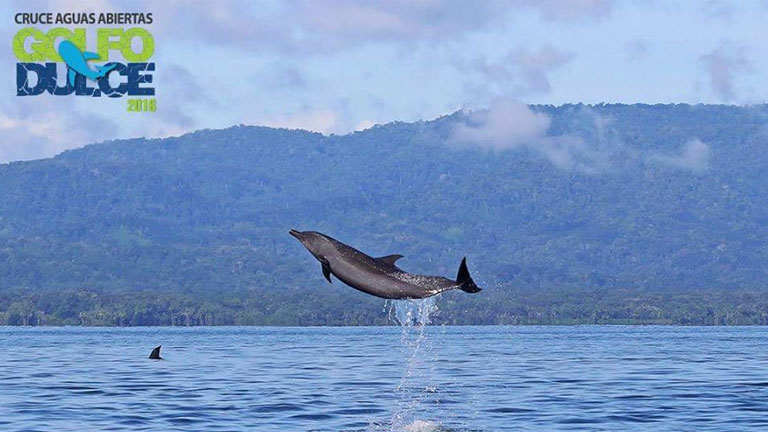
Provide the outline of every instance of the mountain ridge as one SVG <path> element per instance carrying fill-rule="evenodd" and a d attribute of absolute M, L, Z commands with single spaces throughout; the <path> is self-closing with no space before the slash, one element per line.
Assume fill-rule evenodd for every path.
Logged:
<path fill-rule="evenodd" d="M 123 306 L 131 310 L 131 294 L 170 305 L 162 316 L 212 303 L 220 315 L 233 308 L 250 313 L 262 307 L 264 320 L 228 318 L 220 323 L 296 322 L 315 308 L 324 316 L 321 323 L 383 323 L 380 303 L 345 287 L 325 286 L 315 265 L 287 234 L 289 228 L 321 230 L 374 255 L 404 254 L 403 268 L 419 273 L 453 275 L 461 257 L 468 254 L 472 275 L 487 288 L 480 297 L 445 296 L 445 322 L 593 322 L 594 304 L 567 318 L 550 305 L 569 292 L 581 292 L 594 303 L 603 298 L 626 305 L 639 293 L 659 309 L 658 317 L 617 317 L 628 322 L 676 322 L 656 299 L 707 292 L 714 298 L 729 292 L 762 297 L 767 280 L 768 236 L 763 228 L 768 219 L 768 193 L 759 181 L 768 174 L 766 106 L 576 104 L 559 106 L 535 105 L 521 120 L 546 116 L 547 131 L 512 137 L 505 148 L 456 141 L 457 124 L 476 129 L 491 120 L 460 111 L 428 121 L 394 122 L 346 135 L 323 135 L 315 132 L 250 126 L 198 131 L 173 138 L 114 140 L 64 152 L 50 159 L 0 164 L 0 322 L 16 323 L 24 313 L 9 312 L 14 304 L 49 323 L 79 323 L 79 316 L 101 308 L 111 317 Z M 58 313 L 51 299 L 93 292 L 101 300 Z M 352 321 L 333 321 L 339 305 L 362 310 Z M 534 293 L 539 300 L 525 314 L 515 309 L 527 301 L 522 293 Z M 138 324 L 116 320 L 87 318 L 91 324 Z M 478 312 L 462 318 L 454 313 L 470 307 Z M 323 295 L 333 298 L 333 305 L 323 304 Z M 174 297 L 187 306 L 173 308 Z M 296 302 L 302 296 L 317 303 Z M 229 296 L 229 307 L 219 299 Z"/>

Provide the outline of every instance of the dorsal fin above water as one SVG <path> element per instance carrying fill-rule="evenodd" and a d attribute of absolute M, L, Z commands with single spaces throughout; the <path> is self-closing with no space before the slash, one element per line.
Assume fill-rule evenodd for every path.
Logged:
<path fill-rule="evenodd" d="M 161 360 L 163 358 L 160 356 L 160 352 L 161 346 L 157 346 L 157 347 L 153 349 L 149 357 L 149 359 L 157 360 Z"/>
<path fill-rule="evenodd" d="M 396 265 L 396 261 L 404 257 L 402 256 L 404 255 L 396 254 L 391 254 L 393 255 L 389 255 L 376 258 L 376 260 L 383 262 L 390 265 Z"/>

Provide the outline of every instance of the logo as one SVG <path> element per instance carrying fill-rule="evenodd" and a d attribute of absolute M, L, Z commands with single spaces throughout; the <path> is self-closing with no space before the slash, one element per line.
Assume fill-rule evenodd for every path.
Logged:
<path fill-rule="evenodd" d="M 129 111 L 140 112 L 156 112 L 155 89 L 152 78 L 156 65 L 152 58 L 155 50 L 155 41 L 150 31 L 143 27 L 92 27 L 99 24 L 152 24 L 152 13 L 20 13 L 15 15 L 15 23 L 23 25 L 31 24 L 53 26 L 46 31 L 36 27 L 24 27 L 17 31 L 12 40 L 13 53 L 18 61 L 16 65 L 16 96 L 23 97 L 57 96 L 127 98 Z M 76 24 L 74 28 L 56 26 Z"/>
<path fill-rule="evenodd" d="M 65 40 L 60 43 L 58 51 L 60 56 L 68 66 L 68 77 L 70 86 L 74 87 L 77 73 L 93 80 L 97 80 L 106 76 L 108 72 L 114 69 L 118 65 L 114 64 L 97 67 L 97 71 L 93 71 L 88 65 L 87 61 L 93 59 L 100 59 L 99 55 L 88 51 L 82 52 L 69 40 Z"/>

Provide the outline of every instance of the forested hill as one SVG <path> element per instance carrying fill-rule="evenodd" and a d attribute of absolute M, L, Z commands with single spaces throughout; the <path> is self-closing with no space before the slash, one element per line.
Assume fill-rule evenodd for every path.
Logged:
<path fill-rule="evenodd" d="M 768 323 L 768 107 L 661 105 L 567 105 L 559 107 L 539 106 L 503 122 L 490 115 L 458 113 L 427 122 L 387 124 L 344 136 L 329 136 L 303 131 L 240 126 L 221 130 L 203 130 L 176 138 L 123 140 L 91 145 L 44 160 L 0 165 L 0 322 L 15 324 L 149 325 L 154 324 L 363 324 L 387 322 L 383 302 L 322 278 L 320 266 L 288 232 L 289 228 L 320 230 L 374 255 L 403 254 L 400 266 L 409 271 L 453 276 L 465 254 L 474 278 L 485 290 L 476 295 L 454 292 L 441 296 L 439 322 L 471 323 L 602 322 Z M 547 126 L 540 135 L 527 121 Z"/>

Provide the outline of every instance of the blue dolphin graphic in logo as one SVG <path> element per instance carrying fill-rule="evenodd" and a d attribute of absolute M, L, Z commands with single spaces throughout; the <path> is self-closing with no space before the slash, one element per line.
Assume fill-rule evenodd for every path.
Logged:
<path fill-rule="evenodd" d="M 96 66 L 97 70 L 92 70 L 88 65 L 88 60 L 99 59 L 100 55 L 87 51 L 83 52 L 73 43 L 69 40 L 65 40 L 60 43 L 58 50 L 59 54 L 62 58 L 69 68 L 68 73 L 69 84 L 74 87 L 76 75 L 78 73 L 90 79 L 95 80 L 104 76 L 118 65 L 114 64 L 103 66 Z"/>

